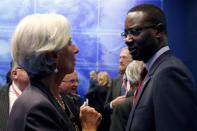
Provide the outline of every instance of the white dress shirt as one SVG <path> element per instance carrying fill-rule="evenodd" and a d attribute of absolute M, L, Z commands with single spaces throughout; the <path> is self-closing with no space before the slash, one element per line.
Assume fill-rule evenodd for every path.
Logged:
<path fill-rule="evenodd" d="M 12 83 L 10 86 L 9 91 L 9 114 L 11 111 L 12 107 L 14 103 L 18 97 L 19 96 L 23 93 L 22 92 L 15 84 L 16 83 Z"/>

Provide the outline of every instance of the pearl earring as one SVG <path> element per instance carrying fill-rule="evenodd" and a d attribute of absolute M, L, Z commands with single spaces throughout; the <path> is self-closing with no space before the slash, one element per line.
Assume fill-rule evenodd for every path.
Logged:
<path fill-rule="evenodd" d="M 58 73 L 58 69 L 56 67 L 54 70 L 54 73 Z"/>

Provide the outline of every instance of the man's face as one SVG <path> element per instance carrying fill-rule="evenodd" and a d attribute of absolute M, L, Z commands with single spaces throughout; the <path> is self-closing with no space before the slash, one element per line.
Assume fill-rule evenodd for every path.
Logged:
<path fill-rule="evenodd" d="M 61 91 L 64 91 L 70 95 L 73 96 L 77 94 L 77 88 L 79 84 L 79 82 L 78 78 L 77 73 L 73 72 L 75 73 L 67 74 L 66 74 L 61 83 L 59 87 Z"/>
<path fill-rule="evenodd" d="M 122 49 L 120 54 L 119 61 L 119 69 L 120 73 L 124 74 L 125 71 L 127 66 L 132 60 L 132 58 L 130 54 L 128 49 L 127 48 L 123 48 L 125 49 Z"/>
<path fill-rule="evenodd" d="M 18 69 L 13 69 L 11 72 L 12 81 L 17 85 L 19 89 L 23 91 L 30 83 L 30 81 L 28 75 L 25 70 L 24 70 L 20 68 L 16 68 Z"/>
<path fill-rule="evenodd" d="M 146 14 L 143 12 L 138 11 L 136 12 L 132 12 L 128 13 L 128 14 L 125 21 L 125 42 L 129 49 L 131 55 L 134 60 L 141 60 L 145 62 L 147 62 L 153 55 L 158 49 L 158 45 L 159 45 L 157 40 L 155 37 L 156 30 L 153 28 L 157 25 L 152 25 L 147 23 L 149 22 L 146 22 Z"/>

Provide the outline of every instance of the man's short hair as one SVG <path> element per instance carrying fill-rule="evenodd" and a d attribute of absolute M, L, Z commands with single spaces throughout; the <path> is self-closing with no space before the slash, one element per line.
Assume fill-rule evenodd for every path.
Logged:
<path fill-rule="evenodd" d="M 163 30 L 166 35 L 167 33 L 167 27 L 166 18 L 164 12 L 158 7 L 154 5 L 150 4 L 142 4 L 135 6 L 128 11 L 128 13 L 137 11 L 141 11 L 146 13 L 147 14 L 146 21 L 147 22 L 154 25 L 161 24 L 163 25 Z"/>

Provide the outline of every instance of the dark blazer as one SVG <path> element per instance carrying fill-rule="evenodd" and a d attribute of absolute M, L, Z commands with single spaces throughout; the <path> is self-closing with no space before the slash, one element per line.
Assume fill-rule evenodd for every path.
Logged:
<path fill-rule="evenodd" d="M 110 102 L 117 97 L 121 95 L 121 91 L 122 81 L 122 76 L 120 75 L 114 79 L 112 79 L 112 82 L 110 87 L 108 91 L 105 103 L 105 106 L 104 106 L 106 110 L 110 111 L 111 110 L 110 107 Z"/>
<path fill-rule="evenodd" d="M 102 120 L 97 130 L 98 131 L 107 131 L 109 130 L 110 122 L 110 115 L 109 113 L 105 111 L 104 106 L 107 94 L 108 88 L 110 87 L 105 86 L 101 86 L 97 85 L 97 86 L 91 89 L 86 96 L 89 100 L 89 106 L 94 107 L 98 112 L 102 114 Z"/>
<path fill-rule="evenodd" d="M 132 102 L 131 97 L 129 97 L 127 98 L 123 101 L 117 105 L 115 107 L 112 114 L 111 119 L 110 131 L 125 131 L 125 130 L 127 123 L 130 111 L 132 107 Z"/>
<path fill-rule="evenodd" d="M 9 90 L 10 84 L 7 84 L 3 86 L 0 90 L 0 131 L 5 131 L 6 129 L 7 122 L 9 115 Z"/>
<path fill-rule="evenodd" d="M 135 102 L 130 113 L 129 118 L 127 125 L 126 131 L 197 131 L 197 90 L 194 84 L 193 78 L 188 70 L 181 61 L 176 58 L 168 51 L 167 51 L 158 58 L 149 71 L 147 77 L 146 77 L 142 86 L 140 89 Z"/>
<path fill-rule="evenodd" d="M 61 95 L 65 104 L 66 108 L 65 111 L 69 117 L 69 118 L 75 127 L 76 131 L 78 128 L 78 130 L 82 130 L 82 128 L 80 122 L 79 116 L 80 112 L 80 107 L 82 104 L 80 100 L 80 97 L 78 96 L 74 96 L 72 97 L 67 94 L 64 92 L 62 92 Z"/>
<path fill-rule="evenodd" d="M 74 131 L 74 128 L 69 118 L 65 112 L 59 105 L 47 87 L 41 83 L 37 81 L 31 81 L 32 86 L 23 91 L 22 95 L 16 100 L 14 105 L 13 106 L 10 116 L 8 120 L 7 131 Z"/>
<path fill-rule="evenodd" d="M 97 81 L 95 80 L 90 79 L 89 84 L 89 88 L 87 89 L 89 89 L 93 88 L 97 86 Z"/>
<path fill-rule="evenodd" d="M 93 89 L 95 90 L 91 90 L 91 93 L 90 91 L 87 98 L 89 99 L 89 105 L 95 108 L 97 111 L 102 112 L 103 112 L 104 108 L 104 106 L 108 90 L 109 87 L 104 86 L 100 86 L 98 85 Z"/>

